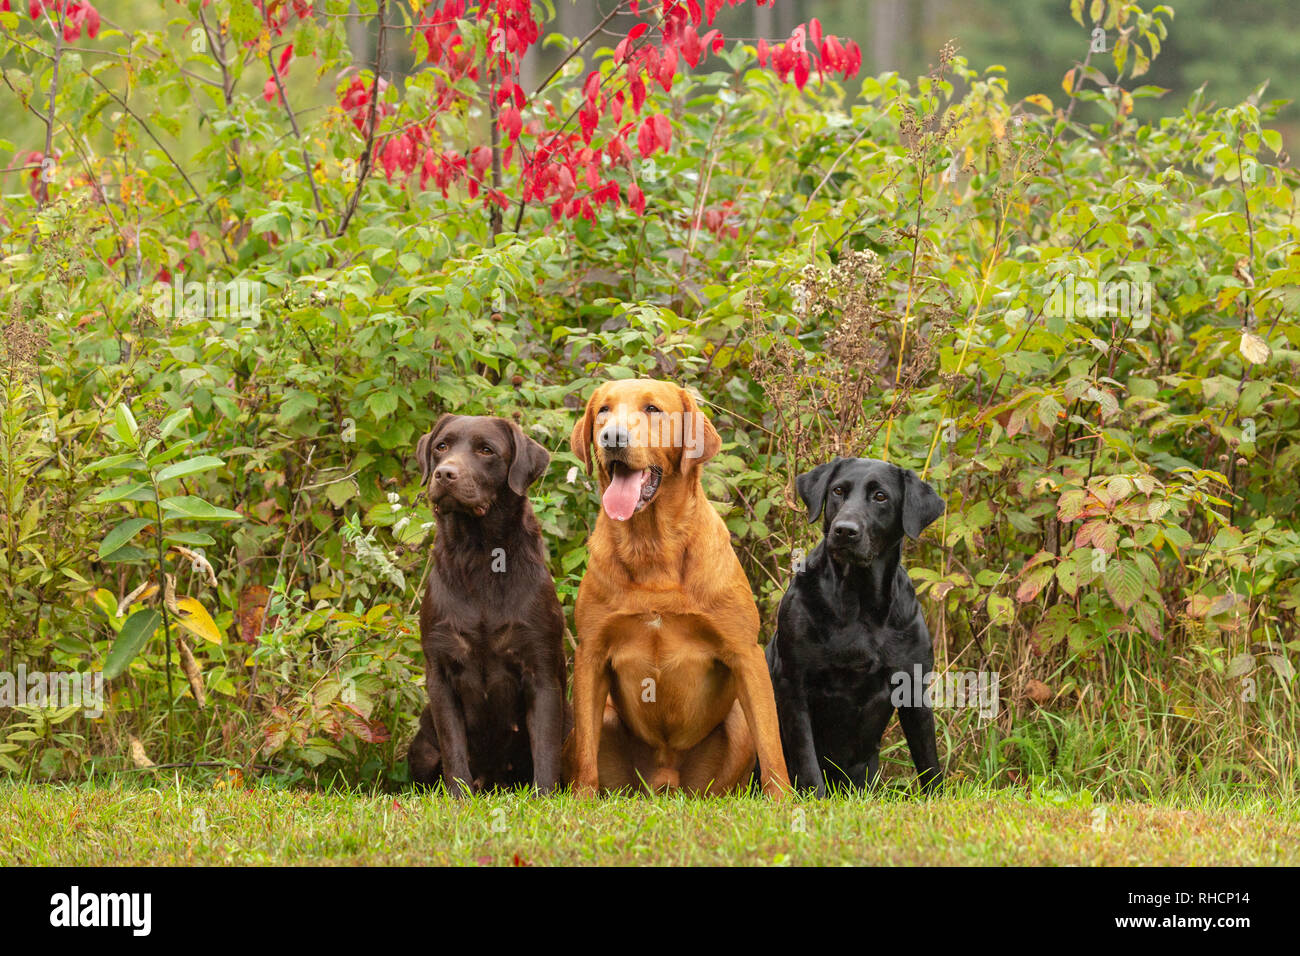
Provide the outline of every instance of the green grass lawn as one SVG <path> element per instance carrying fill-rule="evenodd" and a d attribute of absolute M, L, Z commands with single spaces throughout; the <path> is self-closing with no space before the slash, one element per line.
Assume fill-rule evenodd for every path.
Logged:
<path fill-rule="evenodd" d="M 1189 797 L 1146 803 L 1097 801 L 1088 793 L 997 791 L 957 784 L 931 799 L 895 792 L 821 800 L 798 798 L 778 804 L 758 796 L 714 799 L 628 797 L 587 801 L 506 793 L 457 802 L 437 793 L 327 792 L 213 784 L 160 772 L 152 780 L 52 786 L 0 782 L 0 865 L 237 864 L 627 864 L 892 865 L 939 864 L 1216 865 L 1300 864 L 1300 801 L 1293 797 Z"/>

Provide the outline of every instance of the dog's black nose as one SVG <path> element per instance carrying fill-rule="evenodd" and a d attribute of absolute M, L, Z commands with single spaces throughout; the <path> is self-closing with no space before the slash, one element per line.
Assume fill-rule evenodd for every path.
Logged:
<path fill-rule="evenodd" d="M 838 522 L 832 526 L 832 533 L 837 541 L 852 541 L 857 539 L 861 533 L 860 529 L 856 524 L 848 522 Z"/>
<path fill-rule="evenodd" d="M 434 477 L 436 481 L 447 483 L 455 482 L 458 476 L 458 472 L 454 466 L 444 464 L 437 467 L 434 471 Z"/>
<path fill-rule="evenodd" d="M 606 449 L 627 447 L 629 440 L 628 429 L 622 425 L 610 424 L 601 430 L 598 437 L 598 443 L 600 447 Z"/>

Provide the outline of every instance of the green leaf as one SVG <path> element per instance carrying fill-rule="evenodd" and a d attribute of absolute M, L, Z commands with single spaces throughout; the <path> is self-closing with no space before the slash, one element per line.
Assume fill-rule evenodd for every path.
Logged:
<path fill-rule="evenodd" d="M 118 403 L 115 414 L 114 429 L 119 440 L 130 445 L 136 444 L 138 433 L 138 425 L 127 403 Z"/>
<path fill-rule="evenodd" d="M 164 498 L 161 503 L 162 510 L 194 520 L 232 520 L 244 518 L 239 513 L 215 506 L 200 497 L 186 495 Z"/>
<path fill-rule="evenodd" d="M 137 546 L 127 544 L 122 546 L 110 553 L 103 556 L 101 560 L 105 563 L 122 563 L 146 560 L 150 554 Z"/>
<path fill-rule="evenodd" d="M 145 501 L 153 500 L 152 486 L 147 483 L 136 482 L 134 483 L 126 483 L 106 489 L 98 494 L 92 501 L 96 503 L 107 503 L 126 500 Z"/>
<path fill-rule="evenodd" d="M 192 409 L 187 406 L 167 417 L 161 425 L 159 431 L 159 438 L 165 440 L 174 432 L 177 427 L 189 418 L 192 413 Z"/>
<path fill-rule="evenodd" d="M 105 457 L 87 465 L 82 469 L 83 473 L 92 473 L 104 470 L 119 469 L 138 471 L 147 468 L 146 463 L 137 455 L 133 453 L 124 454 Z"/>
<path fill-rule="evenodd" d="M 388 391 L 374 391 L 367 397 L 366 405 L 374 415 L 376 419 L 381 421 L 394 413 L 397 409 L 398 399 L 396 395 Z"/>
<path fill-rule="evenodd" d="M 258 37 L 261 27 L 261 20 L 251 0 L 233 0 L 230 6 L 229 24 L 231 32 L 235 39 L 242 43 L 254 40 Z"/>
<path fill-rule="evenodd" d="M 112 679 L 120 675 L 137 655 L 156 630 L 161 621 L 161 614 L 156 608 L 139 609 L 127 619 L 113 644 L 104 665 L 103 672 L 105 679 Z"/>
<path fill-rule="evenodd" d="M 1103 576 L 1106 589 L 1112 599 L 1121 610 L 1127 611 L 1135 605 L 1145 592 L 1146 588 L 1140 569 L 1132 562 L 1112 558 L 1108 563 Z"/>
<path fill-rule="evenodd" d="M 189 547 L 201 547 L 210 546 L 216 543 L 214 537 L 202 532 L 170 532 L 163 537 L 164 543 L 171 543 L 183 545 Z"/>
<path fill-rule="evenodd" d="M 153 523 L 153 520 L 141 517 L 127 519 L 116 526 L 102 539 L 98 551 L 98 555 L 101 560 L 132 540 L 139 531 Z"/>
<path fill-rule="evenodd" d="M 156 481 L 161 482 L 186 475 L 197 473 L 225 465 L 223 460 L 213 456 L 197 456 L 171 465 L 158 472 Z"/>

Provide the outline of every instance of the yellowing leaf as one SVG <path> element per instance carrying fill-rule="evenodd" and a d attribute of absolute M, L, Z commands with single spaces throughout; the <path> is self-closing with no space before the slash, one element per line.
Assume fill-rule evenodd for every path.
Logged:
<path fill-rule="evenodd" d="M 1051 100 L 1045 94 L 1033 94 L 1024 98 L 1026 102 L 1038 107 L 1048 113 L 1053 112 L 1054 108 Z"/>
<path fill-rule="evenodd" d="M 181 626 L 198 637 L 211 643 L 220 644 L 222 640 L 221 633 L 212 617 L 199 601 L 190 597 L 182 597 L 177 599 L 172 610 L 176 615 Z"/>
<path fill-rule="evenodd" d="M 1271 349 L 1264 339 L 1252 333 L 1243 331 L 1239 347 L 1240 352 L 1250 363 L 1258 365 L 1266 363 L 1271 356 Z"/>
<path fill-rule="evenodd" d="M 1064 76 L 1061 85 L 1066 94 L 1072 96 L 1073 94 L 1073 90 L 1075 70 L 1071 68 Z"/>
<path fill-rule="evenodd" d="M 118 603 L 115 596 L 110 592 L 103 588 L 99 588 L 93 593 L 92 598 L 95 604 L 109 617 L 116 617 L 118 613 Z"/>

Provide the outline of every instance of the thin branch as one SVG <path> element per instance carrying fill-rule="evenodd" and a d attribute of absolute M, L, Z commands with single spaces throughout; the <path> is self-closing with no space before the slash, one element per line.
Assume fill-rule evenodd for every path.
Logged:
<path fill-rule="evenodd" d="M 534 92 L 532 98 L 539 96 L 577 54 L 618 14 L 623 11 L 624 3 L 620 3 L 575 46 L 537 88 Z"/>
<path fill-rule="evenodd" d="M 39 177 L 38 203 L 42 208 L 49 200 L 49 183 L 46 172 L 47 164 L 51 162 L 51 153 L 53 146 L 53 140 L 55 109 L 61 58 L 63 50 L 63 23 L 65 12 L 61 7 L 59 13 L 59 20 L 56 24 L 46 15 L 55 35 L 55 50 L 53 58 L 53 70 L 50 84 L 48 114 L 46 121 L 46 134 L 41 173 Z"/>
<path fill-rule="evenodd" d="M 311 190 L 315 207 L 318 214 L 318 222 L 324 227 L 323 209 L 320 197 L 313 173 L 311 161 L 305 146 L 302 142 L 302 135 L 293 110 L 289 103 L 280 75 L 274 64 L 271 53 L 267 52 L 266 61 L 274 79 L 282 103 L 290 120 L 295 137 L 299 140 L 301 156 L 304 168 Z"/>
<path fill-rule="evenodd" d="M 368 107 L 366 138 L 364 148 L 359 163 L 357 183 L 338 227 L 334 234 L 337 237 L 344 234 L 358 206 L 360 194 L 371 171 L 373 163 L 373 151 L 375 134 L 378 123 L 379 86 L 381 77 L 386 33 L 382 28 L 384 23 L 386 0 L 380 0 L 377 16 L 380 26 L 376 47 L 376 54 L 373 79 Z"/>

